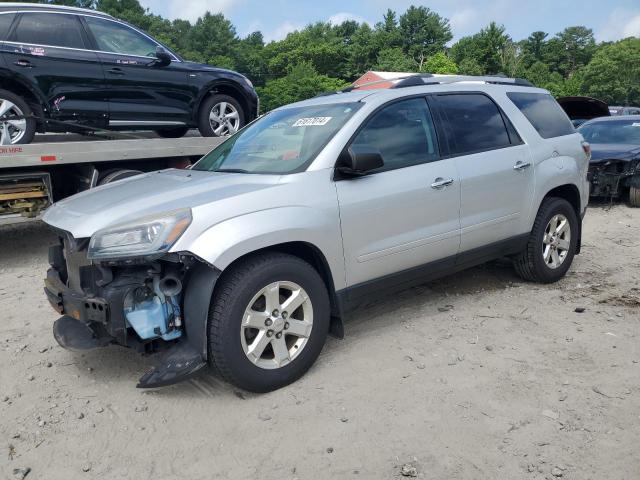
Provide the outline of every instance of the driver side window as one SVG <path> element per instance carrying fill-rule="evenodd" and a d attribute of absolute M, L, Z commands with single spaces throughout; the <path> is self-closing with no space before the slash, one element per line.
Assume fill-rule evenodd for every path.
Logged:
<path fill-rule="evenodd" d="M 383 108 L 372 116 L 355 138 L 353 144 L 375 147 L 381 152 L 385 165 L 375 172 L 392 170 L 435 161 L 439 159 L 439 151 L 435 129 L 425 98 L 414 98 L 396 102 Z"/>
<path fill-rule="evenodd" d="M 158 45 L 153 41 L 135 30 L 122 24 L 108 20 L 88 16 L 84 18 L 97 43 L 99 50 L 106 52 L 128 55 L 151 57 L 155 57 L 155 52 Z"/>

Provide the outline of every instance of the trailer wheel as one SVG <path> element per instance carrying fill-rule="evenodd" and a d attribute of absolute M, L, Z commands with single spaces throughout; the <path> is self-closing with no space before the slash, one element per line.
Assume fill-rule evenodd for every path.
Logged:
<path fill-rule="evenodd" d="M 165 138 L 180 138 L 184 136 L 188 132 L 189 128 L 185 127 L 178 127 L 180 128 L 162 129 L 156 130 L 156 132 L 160 137 Z"/>
<path fill-rule="evenodd" d="M 633 186 L 631 186 L 629 190 L 629 203 L 631 207 L 640 208 L 640 188 Z"/>
<path fill-rule="evenodd" d="M 27 103 L 19 96 L 5 90 L 0 90 L 0 144 L 5 145 L 28 144 L 33 140 L 36 129 L 36 121 L 33 117 L 33 112 Z"/>
<path fill-rule="evenodd" d="M 98 185 L 104 185 L 112 183 L 116 181 L 131 177 L 142 174 L 143 172 L 137 170 L 123 169 L 119 169 L 107 173 L 98 181 Z"/>

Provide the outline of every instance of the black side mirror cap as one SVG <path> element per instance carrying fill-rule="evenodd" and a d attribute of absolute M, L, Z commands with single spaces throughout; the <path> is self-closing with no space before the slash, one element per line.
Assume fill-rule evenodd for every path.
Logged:
<path fill-rule="evenodd" d="M 167 66 L 172 63 L 172 58 L 170 54 L 162 47 L 158 46 L 155 53 L 156 59 L 154 62 L 154 66 L 161 67 Z"/>
<path fill-rule="evenodd" d="M 384 166 L 383 158 L 379 149 L 369 145 L 350 145 L 340 156 L 337 167 L 337 171 L 344 177 L 354 177 L 367 175 L 369 173 Z"/>

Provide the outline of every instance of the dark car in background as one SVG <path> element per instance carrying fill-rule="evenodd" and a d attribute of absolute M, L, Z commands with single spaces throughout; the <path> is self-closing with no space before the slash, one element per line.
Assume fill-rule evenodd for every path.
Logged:
<path fill-rule="evenodd" d="M 590 145 L 592 151 L 589 171 L 591 179 L 591 197 L 619 198 L 627 195 L 631 206 L 640 207 L 640 116 L 629 116 L 615 116 L 599 118 L 584 123 L 578 130 Z"/>
<path fill-rule="evenodd" d="M 258 98 L 250 81 L 239 73 L 206 65 L 186 61 L 168 48 L 138 29 L 109 15 L 92 10 L 57 6 L 19 3 L 1 3 L 0 11 L 0 145 L 30 143 L 36 131 L 70 131 L 74 128 L 121 130 L 154 130 L 164 137 L 179 137 L 196 126 L 204 136 L 218 136 L 231 134 L 256 117 L 259 107 Z"/>
<path fill-rule="evenodd" d="M 640 107 L 628 106 L 610 106 L 609 111 L 612 116 L 631 115 L 640 115 Z"/>
<path fill-rule="evenodd" d="M 581 96 L 558 97 L 557 101 L 571 120 L 575 128 L 592 119 L 610 115 L 609 108 L 605 102 L 591 97 Z"/>

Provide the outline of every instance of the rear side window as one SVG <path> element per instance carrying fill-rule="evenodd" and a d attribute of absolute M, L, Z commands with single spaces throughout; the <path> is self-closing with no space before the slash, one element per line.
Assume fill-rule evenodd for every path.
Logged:
<path fill-rule="evenodd" d="M 564 111 L 552 96 L 548 94 L 521 92 L 510 92 L 506 94 L 510 99 L 525 116 L 543 139 L 550 138 L 573 134 L 575 130 L 570 120 Z"/>
<path fill-rule="evenodd" d="M 503 148 L 511 145 L 509 134 L 501 113 L 496 104 L 487 96 L 480 94 L 448 94 L 436 96 L 437 103 L 442 113 L 451 154 L 458 155 Z"/>
<path fill-rule="evenodd" d="M 5 14 L 0 14 L 0 41 L 7 40 L 8 33 L 11 25 L 15 17 L 15 13 L 9 13 Z"/>
<path fill-rule="evenodd" d="M 14 40 L 19 43 L 37 44 L 37 45 L 85 49 L 80 22 L 75 15 L 48 13 L 23 13 L 20 20 L 14 35 Z"/>

